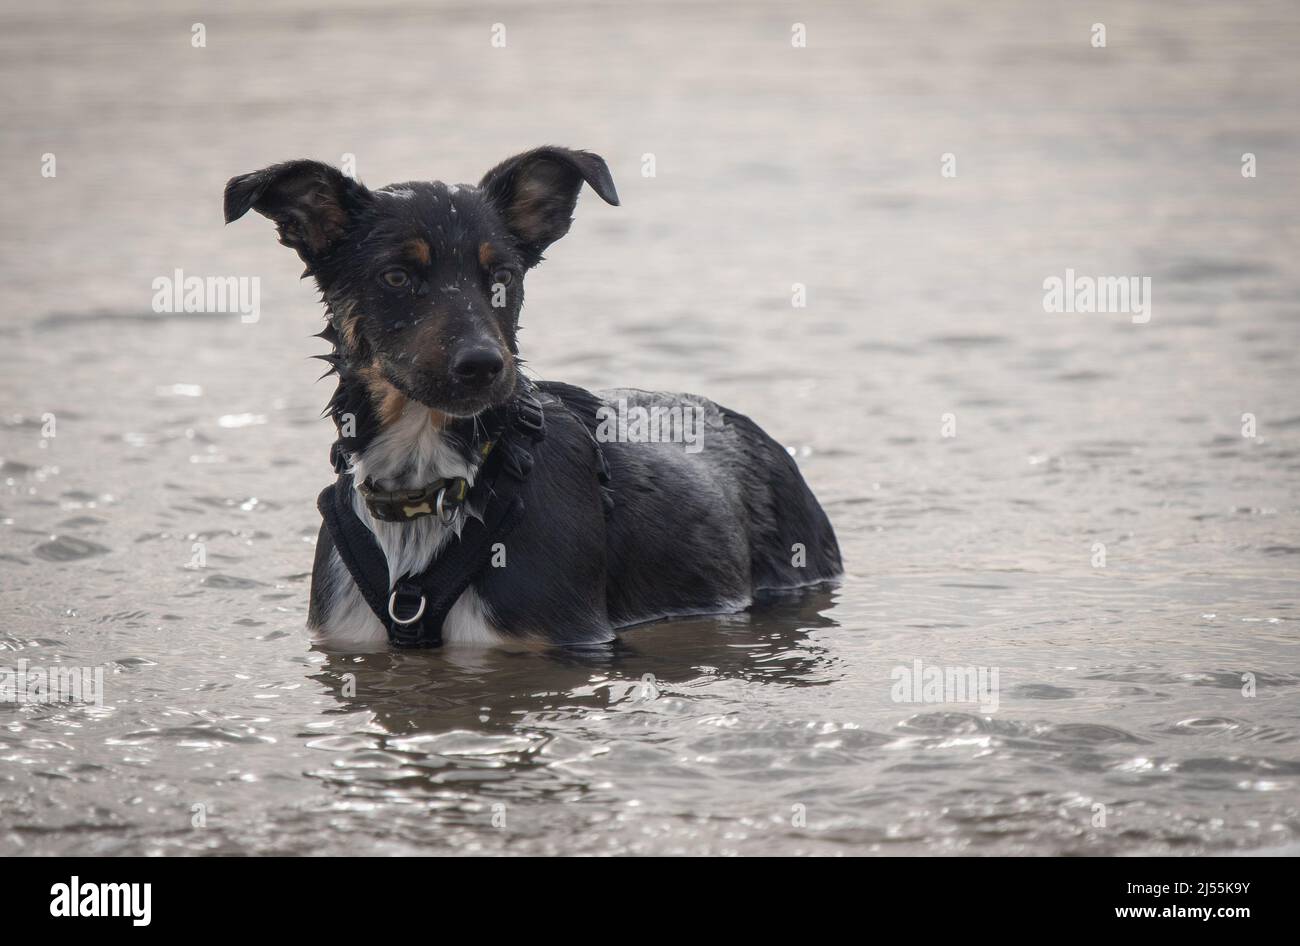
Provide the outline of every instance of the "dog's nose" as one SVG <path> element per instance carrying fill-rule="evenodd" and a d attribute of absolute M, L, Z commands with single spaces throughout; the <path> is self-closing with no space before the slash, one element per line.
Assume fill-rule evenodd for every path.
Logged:
<path fill-rule="evenodd" d="M 504 361 L 499 351 L 485 347 L 478 347 L 458 352 L 451 364 L 452 375 L 462 384 L 474 387 L 485 387 L 493 382 L 503 369 Z"/>

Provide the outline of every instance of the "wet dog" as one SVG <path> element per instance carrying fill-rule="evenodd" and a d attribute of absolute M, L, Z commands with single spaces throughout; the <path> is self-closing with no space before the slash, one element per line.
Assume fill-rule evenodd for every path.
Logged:
<path fill-rule="evenodd" d="M 310 160 L 291 161 L 230 179 L 224 195 L 227 223 L 253 209 L 276 223 L 281 242 L 297 251 L 323 295 L 333 353 L 323 356 L 340 378 L 328 410 L 339 432 L 332 454 L 340 480 L 320 498 L 325 521 L 317 544 L 308 623 L 319 643 L 349 650 L 447 642 L 584 644 L 611 641 L 616 629 L 675 615 L 726 612 L 749 607 L 758 592 L 823 583 L 841 573 L 840 553 L 830 523 L 787 452 L 748 418 L 699 397 L 627 389 L 595 393 L 558 383 L 534 382 L 522 373 L 516 338 L 527 273 L 568 229 L 584 181 L 609 205 L 619 202 L 606 161 L 588 152 L 545 146 L 505 160 L 473 186 L 414 181 L 371 190 L 333 167 Z"/>

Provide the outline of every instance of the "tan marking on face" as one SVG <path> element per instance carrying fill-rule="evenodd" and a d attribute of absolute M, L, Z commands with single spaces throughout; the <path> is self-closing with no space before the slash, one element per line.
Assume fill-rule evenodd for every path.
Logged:
<path fill-rule="evenodd" d="M 479 245 L 478 252 L 478 258 L 481 266 L 486 269 L 490 267 L 495 258 L 495 250 L 489 242 L 484 242 Z"/>
<path fill-rule="evenodd" d="M 378 361 L 376 359 L 359 373 L 370 395 L 378 416 L 381 427 L 387 427 L 401 416 L 409 399 L 384 377 Z"/>
<path fill-rule="evenodd" d="M 377 413 L 381 428 L 385 428 L 400 418 L 410 402 L 408 398 L 384 377 L 378 358 L 358 372 L 366 387 Z M 447 415 L 431 408 L 423 408 L 428 411 L 431 425 L 440 430 L 446 426 L 448 419 Z"/>
<path fill-rule="evenodd" d="M 417 238 L 408 241 L 404 244 L 402 249 L 407 258 L 418 263 L 418 264 L 427 266 L 431 260 L 431 251 L 427 241 Z"/>

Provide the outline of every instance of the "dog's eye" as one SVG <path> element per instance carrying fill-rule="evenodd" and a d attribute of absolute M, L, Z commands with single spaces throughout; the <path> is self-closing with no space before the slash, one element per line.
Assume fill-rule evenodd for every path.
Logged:
<path fill-rule="evenodd" d="M 381 274 L 382 281 L 387 285 L 393 288 L 402 288 L 408 285 L 409 281 L 409 277 L 405 270 L 398 268 L 392 268 L 385 271 Z"/>
<path fill-rule="evenodd" d="M 494 285 L 499 284 L 505 286 L 509 286 L 513 279 L 514 274 L 510 270 L 502 269 L 498 269 L 492 275 L 492 282 Z"/>

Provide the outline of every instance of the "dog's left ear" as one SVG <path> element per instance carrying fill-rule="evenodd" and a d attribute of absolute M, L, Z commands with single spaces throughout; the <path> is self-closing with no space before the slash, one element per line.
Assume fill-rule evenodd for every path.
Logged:
<path fill-rule="evenodd" d="M 593 153 L 549 146 L 532 150 L 506 160 L 488 172 L 480 183 L 481 189 L 500 213 L 523 254 L 527 266 L 534 267 L 547 247 L 568 233 L 579 191 L 584 181 L 607 203 L 617 206 L 619 201 L 611 175 L 604 159 Z"/>
<path fill-rule="evenodd" d="M 309 266 L 345 232 L 352 217 L 371 198 L 368 189 L 335 168 L 317 161 L 295 160 L 229 179 L 224 192 L 224 214 L 226 223 L 237 220 L 251 208 L 276 222 L 281 243 L 294 249 Z"/>

